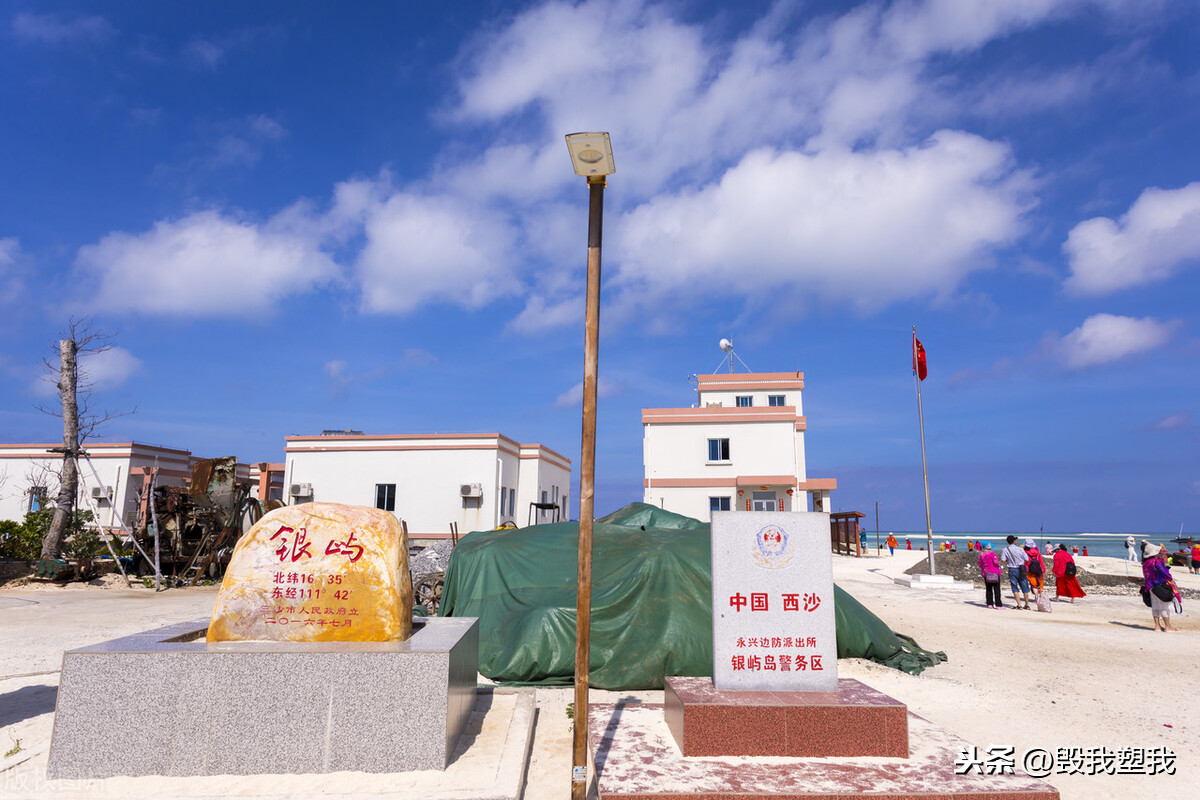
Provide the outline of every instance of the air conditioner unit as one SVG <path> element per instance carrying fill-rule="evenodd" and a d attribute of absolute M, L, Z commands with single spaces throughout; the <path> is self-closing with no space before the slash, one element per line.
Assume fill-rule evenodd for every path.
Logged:
<path fill-rule="evenodd" d="M 289 495 L 296 497 L 307 497 L 313 494 L 312 483 L 299 483 L 297 484 L 291 484 Z"/>
<path fill-rule="evenodd" d="M 471 484 L 460 484 L 460 497 L 465 498 L 482 498 L 483 494 L 482 485 L 478 483 Z"/>
<path fill-rule="evenodd" d="M 96 486 L 91 488 L 91 497 L 94 499 L 98 499 L 107 500 L 111 498 L 113 491 L 112 487 L 106 487 Z"/>

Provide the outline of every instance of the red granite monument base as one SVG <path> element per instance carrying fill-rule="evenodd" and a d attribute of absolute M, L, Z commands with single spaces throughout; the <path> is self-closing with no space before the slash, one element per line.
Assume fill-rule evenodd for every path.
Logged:
<path fill-rule="evenodd" d="M 869 797 L 878 800 L 933 800 L 940 798 L 983 800 L 1060 800 L 1056 788 L 1023 773 L 998 775 L 955 774 L 955 763 L 968 743 L 910 712 L 907 716 L 910 750 L 909 758 L 859 757 L 797 758 L 763 757 L 684 757 L 666 724 L 663 704 L 592 704 L 589 709 L 590 740 L 596 771 L 596 786 L 600 800 L 844 800 Z"/>
<path fill-rule="evenodd" d="M 725 691 L 716 689 L 709 677 L 666 677 L 664 699 L 666 724 L 684 756 L 774 756 L 789 757 L 876 756 L 906 758 L 909 754 L 907 707 L 898 701 L 854 679 L 839 679 L 837 692 L 753 691 Z"/>

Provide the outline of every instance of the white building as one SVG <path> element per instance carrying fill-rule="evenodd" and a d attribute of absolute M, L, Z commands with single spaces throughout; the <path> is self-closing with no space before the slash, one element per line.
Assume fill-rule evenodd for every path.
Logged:
<path fill-rule="evenodd" d="M 698 376 L 698 401 L 690 408 L 643 409 L 644 441 L 644 502 L 698 519 L 709 520 L 713 510 L 830 511 L 830 492 L 836 488 L 836 480 L 807 478 L 804 439 L 807 423 L 802 411 L 803 373 L 731 373 Z"/>
<path fill-rule="evenodd" d="M 76 506 L 83 510 L 98 509 L 98 526 L 111 530 L 120 529 L 119 516 L 131 531 L 137 522 L 142 492 L 151 472 L 157 467 L 156 485 L 184 487 L 189 483 L 194 465 L 202 459 L 185 450 L 133 442 L 119 443 L 88 443 L 83 446 L 97 475 L 92 473 L 86 459 L 79 460 L 80 485 Z M 62 456 L 48 451 L 62 444 L 0 444 L 0 518 L 21 521 L 27 513 L 57 502 Z M 251 495 L 261 500 L 283 498 L 283 464 L 262 463 L 249 465 L 238 462 L 236 472 L 238 483 L 252 483 Z"/>
<path fill-rule="evenodd" d="M 492 529 L 509 520 L 521 527 L 555 520 L 554 508 L 530 508 L 533 503 L 557 506 L 559 519 L 567 519 L 571 460 L 539 444 L 521 444 L 498 433 L 476 434 L 383 435 L 334 433 L 326 435 L 286 437 L 284 482 L 289 502 L 325 501 L 387 509 L 407 523 L 410 539 L 447 538 L 454 522 L 460 533 Z"/>
<path fill-rule="evenodd" d="M 189 451 L 133 442 L 117 443 L 88 443 L 84 447 L 99 478 L 99 484 L 84 458 L 79 460 L 80 485 L 77 508 L 90 510 L 93 502 L 99 512 L 98 524 L 105 528 L 120 528 L 119 515 L 131 529 L 135 523 L 141 491 L 149 470 L 158 465 L 158 484 L 181 486 L 190 478 L 192 465 L 196 460 Z M 57 502 L 62 456 L 48 451 L 62 444 L 0 444 L 0 519 L 21 521 L 26 513 Z"/>

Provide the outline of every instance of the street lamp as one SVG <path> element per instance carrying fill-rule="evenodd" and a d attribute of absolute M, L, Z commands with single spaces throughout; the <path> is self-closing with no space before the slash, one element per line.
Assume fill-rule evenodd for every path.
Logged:
<path fill-rule="evenodd" d="M 587 280 L 585 312 L 585 371 L 583 385 L 577 592 L 577 635 L 575 655 L 575 678 L 572 761 L 572 800 L 585 800 L 588 788 L 587 753 L 592 553 L 598 364 L 599 311 L 603 201 L 606 176 L 615 172 L 609 133 L 571 133 L 565 137 L 576 174 L 586 178 L 590 193 L 587 259 Z"/>

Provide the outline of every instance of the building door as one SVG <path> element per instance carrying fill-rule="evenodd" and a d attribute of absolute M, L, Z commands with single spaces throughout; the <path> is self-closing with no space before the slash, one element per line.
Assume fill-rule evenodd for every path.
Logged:
<path fill-rule="evenodd" d="M 777 504 L 776 493 L 772 491 L 754 491 L 752 499 L 752 511 L 773 511 L 777 509 Z"/>

